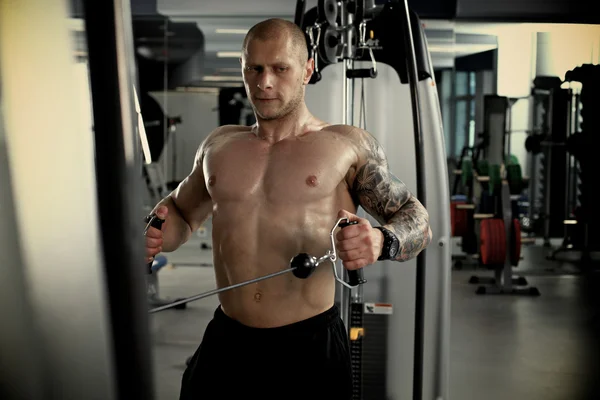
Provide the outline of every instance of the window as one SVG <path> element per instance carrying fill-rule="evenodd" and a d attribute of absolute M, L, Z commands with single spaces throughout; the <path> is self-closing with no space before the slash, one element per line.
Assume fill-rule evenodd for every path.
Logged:
<path fill-rule="evenodd" d="M 454 106 L 454 120 L 452 136 L 454 140 L 449 157 L 459 158 L 464 147 L 467 146 L 472 147 L 475 141 L 475 104 L 476 74 L 474 71 L 456 71 L 454 82 L 454 96 L 453 100 Z"/>

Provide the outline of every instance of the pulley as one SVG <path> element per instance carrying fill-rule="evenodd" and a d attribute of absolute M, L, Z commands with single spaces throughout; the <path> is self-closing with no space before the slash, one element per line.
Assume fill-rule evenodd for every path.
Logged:
<path fill-rule="evenodd" d="M 318 19 L 321 21 L 325 21 L 329 26 L 336 27 L 337 25 L 337 21 L 339 13 L 339 8 L 337 0 L 319 0 L 318 5 Z"/>

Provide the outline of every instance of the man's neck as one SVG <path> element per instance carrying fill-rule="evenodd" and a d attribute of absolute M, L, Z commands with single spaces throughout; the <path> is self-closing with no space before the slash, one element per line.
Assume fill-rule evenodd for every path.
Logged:
<path fill-rule="evenodd" d="M 257 117 L 257 122 L 253 130 L 255 131 L 258 137 L 271 143 L 275 143 L 290 137 L 298 136 L 304 133 L 306 125 L 310 123 L 312 117 L 304 103 L 296 109 L 287 115 L 281 118 L 273 120 L 263 120 Z"/>

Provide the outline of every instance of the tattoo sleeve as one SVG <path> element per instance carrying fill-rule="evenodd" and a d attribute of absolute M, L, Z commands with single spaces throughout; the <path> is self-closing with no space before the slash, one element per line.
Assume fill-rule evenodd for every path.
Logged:
<path fill-rule="evenodd" d="M 429 224 L 429 216 L 423 205 L 413 196 L 404 183 L 391 173 L 385 154 L 379 143 L 370 134 L 365 132 L 361 145 L 363 155 L 356 171 L 352 187 L 352 193 L 356 202 L 381 224 L 391 231 L 395 233 L 401 245 L 395 261 L 407 261 L 417 256 L 431 241 L 431 232 Z"/>

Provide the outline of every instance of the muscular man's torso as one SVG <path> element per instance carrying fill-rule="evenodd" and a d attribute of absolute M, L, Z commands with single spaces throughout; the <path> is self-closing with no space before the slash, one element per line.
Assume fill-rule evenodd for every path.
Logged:
<path fill-rule="evenodd" d="M 305 252 L 320 258 L 330 247 L 330 232 L 337 219 L 338 210 L 343 209 L 354 212 L 356 208 L 348 189 L 348 179 L 357 160 L 357 153 L 353 143 L 339 128 L 331 127 L 288 138 L 273 144 L 259 138 L 247 127 L 227 127 L 225 132 L 219 134 L 206 145 L 202 167 L 206 186 L 213 203 L 212 225 L 213 247 L 217 286 L 223 287 L 289 268 L 289 262 L 296 254 Z M 320 265 L 308 279 L 300 279 L 289 273 L 222 293 L 219 297 L 224 313 L 244 324 L 257 327 L 281 326 L 311 317 L 328 309 L 333 305 L 335 286 L 331 263 L 327 262 Z"/>

